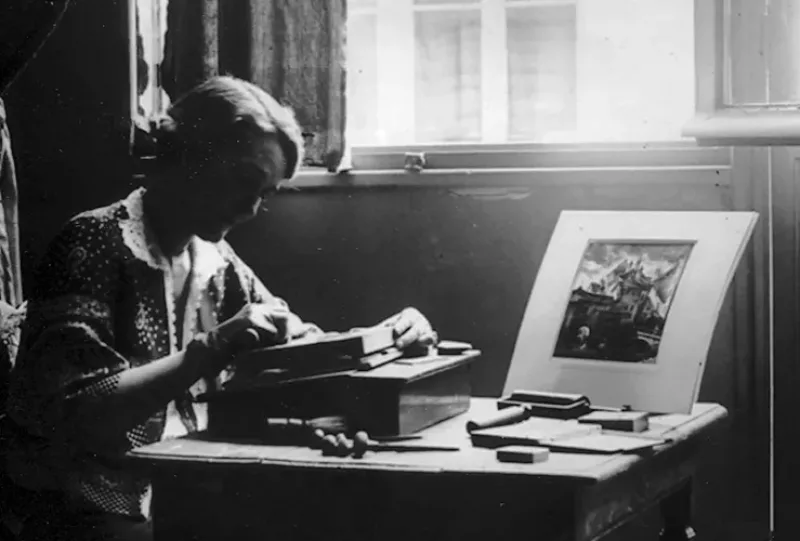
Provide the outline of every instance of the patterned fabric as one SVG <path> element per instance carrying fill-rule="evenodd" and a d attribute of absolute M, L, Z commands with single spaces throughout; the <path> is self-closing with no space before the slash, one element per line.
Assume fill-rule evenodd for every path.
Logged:
<path fill-rule="evenodd" d="M 141 425 L 132 427 L 109 426 L 80 414 L 82 405 L 113 394 L 121 372 L 184 349 L 193 336 L 236 314 L 245 303 L 277 300 L 226 243 L 211 244 L 196 238 L 191 241 L 192 266 L 185 313 L 176 314 L 169 264 L 151 240 L 142 212 L 142 188 L 121 202 L 74 217 L 52 242 L 36 274 L 34 292 L 28 303 L 28 318 L 24 326 L 18 362 L 12 375 L 8 413 L 30 437 L 18 439 L 16 456 L 20 463 L 9 465 L 18 482 L 31 488 L 62 489 L 81 506 L 136 517 L 149 516 L 150 487 L 147 479 L 122 467 L 120 457 L 133 448 L 207 427 L 205 405 L 186 400 L 172 401 Z M 292 315 L 289 322 L 289 334 L 295 336 L 320 330 Z M 187 390 L 192 396 L 217 385 L 231 373 L 227 371 L 213 381 L 200 380 Z M 179 327 L 185 340 L 178 341 Z"/>
<path fill-rule="evenodd" d="M 0 275 L 0 405 L 5 401 L 8 376 L 13 366 L 17 347 L 18 332 L 14 327 L 15 319 L 8 318 L 16 309 L 21 308 L 22 292 L 18 229 L 18 202 L 16 172 L 12 153 L 10 132 L 6 122 L 6 115 L 3 100 L 0 98 L 0 202 Z M 0 68 L 0 80 L 3 72 Z"/>
<path fill-rule="evenodd" d="M 6 114 L 3 100 L 0 98 L 0 200 L 2 200 L 0 220 L 0 263 L 2 267 L 2 283 L 0 289 L 0 299 L 12 306 L 19 306 L 22 302 L 22 289 L 18 223 L 18 195 L 16 174 L 11 142 L 11 135 L 6 120 Z"/>

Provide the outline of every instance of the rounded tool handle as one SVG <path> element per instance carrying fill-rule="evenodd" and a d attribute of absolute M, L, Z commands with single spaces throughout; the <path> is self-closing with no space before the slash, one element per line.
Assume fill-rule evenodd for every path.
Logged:
<path fill-rule="evenodd" d="M 529 415 L 527 408 L 516 406 L 512 406 L 502 410 L 497 414 L 493 416 L 478 420 L 471 420 L 467 422 L 466 427 L 468 432 L 470 432 L 481 429 L 512 424 L 525 420 Z"/>

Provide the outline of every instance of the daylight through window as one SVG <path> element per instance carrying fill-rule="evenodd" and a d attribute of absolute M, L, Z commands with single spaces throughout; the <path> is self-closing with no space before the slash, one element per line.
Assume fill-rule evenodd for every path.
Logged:
<path fill-rule="evenodd" d="M 398 145 L 431 143 L 584 142 L 657 141 L 680 139 L 681 128 L 694 115 L 694 0 L 348 0 L 348 138 L 353 145 Z"/>

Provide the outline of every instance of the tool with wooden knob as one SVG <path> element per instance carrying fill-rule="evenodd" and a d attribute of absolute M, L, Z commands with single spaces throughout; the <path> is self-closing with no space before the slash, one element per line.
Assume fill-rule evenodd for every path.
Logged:
<path fill-rule="evenodd" d="M 411 443 L 401 443 L 379 442 L 370 439 L 366 432 L 362 431 L 356 432 L 352 440 L 346 437 L 344 433 L 332 434 L 326 434 L 322 429 L 316 429 L 313 434 L 312 448 L 318 448 L 322 450 L 323 456 L 333 456 L 362 458 L 367 451 L 419 452 L 450 451 L 457 451 L 461 448 L 456 446 Z"/>
<path fill-rule="evenodd" d="M 360 431 L 355 434 L 353 442 L 353 458 L 362 458 L 367 451 L 418 452 L 453 451 L 459 451 L 461 447 L 453 446 L 428 444 L 414 443 L 387 443 L 370 440 L 366 432 Z"/>

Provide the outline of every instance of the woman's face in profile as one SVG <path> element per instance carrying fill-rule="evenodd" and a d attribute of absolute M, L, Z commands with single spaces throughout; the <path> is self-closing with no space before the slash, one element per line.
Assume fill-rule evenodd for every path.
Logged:
<path fill-rule="evenodd" d="M 227 149 L 198 170 L 190 185 L 194 188 L 190 197 L 194 234 L 206 241 L 220 242 L 233 227 L 254 217 L 262 205 L 265 197 L 276 190 L 286 168 L 286 159 L 274 135 L 265 135 L 254 136 L 231 149 Z"/>

